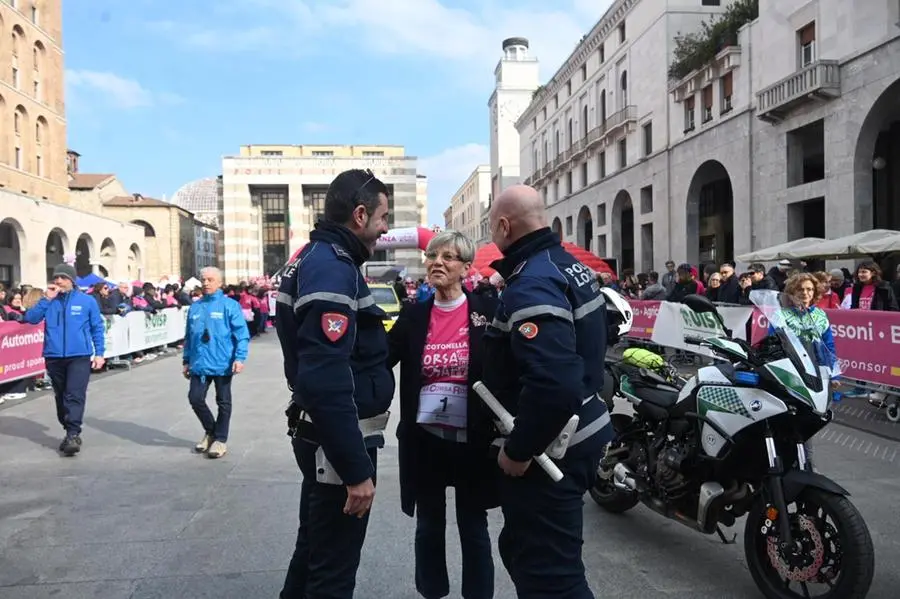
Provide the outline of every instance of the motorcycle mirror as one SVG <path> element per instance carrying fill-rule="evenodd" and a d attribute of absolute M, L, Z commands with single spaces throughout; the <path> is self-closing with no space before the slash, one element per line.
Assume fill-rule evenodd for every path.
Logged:
<path fill-rule="evenodd" d="M 707 297 L 696 294 L 689 294 L 682 299 L 682 303 L 687 306 L 693 311 L 699 313 L 717 313 L 716 307 Z"/>
<path fill-rule="evenodd" d="M 723 329 L 727 337 L 732 338 L 732 331 L 726 327 L 724 320 L 714 304 L 707 297 L 697 294 L 689 294 L 682 299 L 682 303 L 688 307 L 693 311 L 699 313 L 712 313 L 715 317 Z"/>

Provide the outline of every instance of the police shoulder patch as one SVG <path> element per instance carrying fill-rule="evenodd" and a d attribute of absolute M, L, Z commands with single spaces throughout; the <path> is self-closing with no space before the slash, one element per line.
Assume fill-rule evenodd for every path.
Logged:
<path fill-rule="evenodd" d="M 531 322 L 526 322 L 521 324 L 518 328 L 519 333 L 526 339 L 530 340 L 536 337 L 539 331 L 539 327 L 535 323 Z"/>
<path fill-rule="evenodd" d="M 323 332 L 327 339 L 333 343 L 338 341 L 344 336 L 348 329 L 349 318 L 345 314 L 330 312 L 322 313 L 321 320 L 321 327 Z"/>

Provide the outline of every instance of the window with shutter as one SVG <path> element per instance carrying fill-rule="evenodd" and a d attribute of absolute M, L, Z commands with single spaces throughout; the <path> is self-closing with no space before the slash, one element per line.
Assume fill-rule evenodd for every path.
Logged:
<path fill-rule="evenodd" d="M 712 85 L 709 85 L 704 88 L 702 93 L 703 97 L 703 123 L 709 122 L 712 118 L 713 94 Z"/>
<path fill-rule="evenodd" d="M 684 106 L 684 132 L 687 133 L 693 131 L 695 127 L 695 118 L 694 109 L 695 101 L 693 96 L 685 99 Z"/>
<path fill-rule="evenodd" d="M 797 31 L 799 47 L 799 62 L 801 68 L 808 66 L 815 61 L 816 33 L 815 22 L 813 22 Z"/>
<path fill-rule="evenodd" d="M 733 72 L 728 72 L 722 77 L 721 82 L 722 97 L 720 114 L 724 114 L 728 112 L 732 109 L 733 78 Z"/>

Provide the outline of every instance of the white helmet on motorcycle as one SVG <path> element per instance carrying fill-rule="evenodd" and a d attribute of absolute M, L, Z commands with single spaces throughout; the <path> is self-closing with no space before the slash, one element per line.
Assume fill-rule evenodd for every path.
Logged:
<path fill-rule="evenodd" d="M 603 287 L 599 290 L 603 295 L 606 301 L 607 314 L 610 334 L 615 336 L 615 342 L 620 337 L 627 335 L 631 331 L 633 320 L 633 312 L 631 306 L 625 298 L 612 289 L 607 287 Z"/>

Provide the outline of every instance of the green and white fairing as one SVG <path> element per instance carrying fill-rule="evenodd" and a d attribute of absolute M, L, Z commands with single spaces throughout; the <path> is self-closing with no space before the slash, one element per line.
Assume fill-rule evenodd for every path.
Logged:
<path fill-rule="evenodd" d="M 822 343 L 813 339 L 802 341 L 793 331 L 786 327 L 782 312 L 782 295 L 774 291 L 752 291 L 749 297 L 771 323 L 773 332 L 781 341 L 787 357 L 761 366 L 783 386 L 786 395 L 807 405 L 817 414 L 824 414 L 828 407 L 830 378 L 836 375 L 836 367 L 824 366 L 837 361 L 828 359 Z M 689 380 L 680 392 L 678 402 L 686 401 L 696 395 L 697 412 L 732 437 L 748 426 L 786 412 L 788 407 L 785 401 L 769 392 L 758 388 L 736 384 L 716 366 L 701 367 L 696 376 Z M 746 351 L 737 343 L 726 338 L 717 337 L 704 340 L 704 345 L 714 349 L 720 355 L 739 362 L 748 358 Z M 706 454 L 714 457 L 720 454 L 726 443 L 726 439 L 708 424 L 703 424 L 701 431 L 701 446 Z"/>
<path fill-rule="evenodd" d="M 796 330 L 787 325 L 787 316 L 792 309 L 789 296 L 770 290 L 755 290 L 750 292 L 750 299 L 769 321 L 771 331 L 780 338 L 787 357 L 783 359 L 768 363 L 764 367 L 784 388 L 793 398 L 807 405 L 818 415 L 826 415 L 830 400 L 830 379 L 840 376 L 840 368 L 838 360 L 825 346 L 818 331 L 800 327 Z"/>

